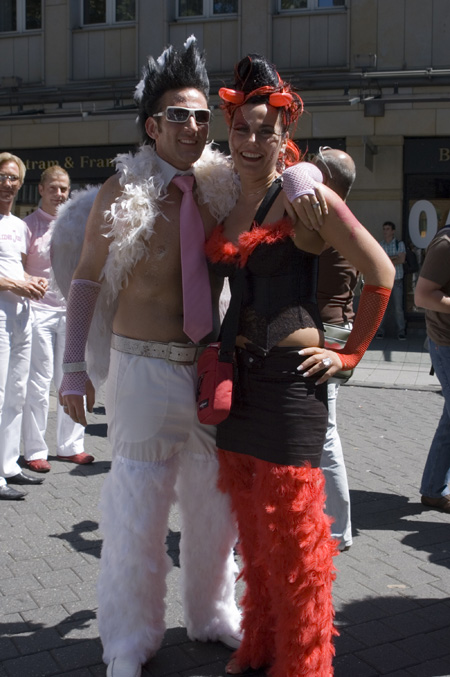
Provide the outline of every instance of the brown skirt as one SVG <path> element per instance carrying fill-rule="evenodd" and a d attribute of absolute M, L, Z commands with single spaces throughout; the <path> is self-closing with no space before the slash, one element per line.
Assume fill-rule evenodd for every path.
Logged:
<path fill-rule="evenodd" d="M 266 353 L 256 346 L 248 345 L 246 349 L 237 348 L 237 379 L 232 407 L 229 417 L 217 427 L 217 445 L 220 449 L 250 455 L 262 460 L 283 465 L 303 466 L 307 461 L 314 467 L 319 467 L 326 433 L 328 416 L 327 405 L 327 384 L 315 385 L 320 375 L 305 378 L 297 368 L 305 358 L 298 354 L 298 349 L 281 347 L 275 347 Z"/>

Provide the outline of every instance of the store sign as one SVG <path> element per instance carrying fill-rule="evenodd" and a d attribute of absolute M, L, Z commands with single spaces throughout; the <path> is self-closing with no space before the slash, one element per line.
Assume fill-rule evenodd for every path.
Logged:
<path fill-rule="evenodd" d="M 440 173 L 445 174 L 450 173 L 450 138 L 446 137 L 440 137 L 436 138 L 423 138 L 405 139 L 404 152 L 404 169 L 406 174 L 433 174 Z"/>
<path fill-rule="evenodd" d="M 58 165 L 66 169 L 73 182 L 93 181 L 95 180 L 102 181 L 114 173 L 115 169 L 114 160 L 117 154 L 130 151 L 134 148 L 127 146 L 102 146 L 100 147 L 78 147 L 35 149 L 25 149 L 17 151 L 17 155 L 21 158 L 27 169 L 26 181 L 39 181 L 41 173 L 49 167 Z"/>
<path fill-rule="evenodd" d="M 439 162 L 443 162 L 444 163 L 449 162 L 450 164 L 450 147 L 445 147 L 445 146 L 439 148 Z"/>
<path fill-rule="evenodd" d="M 413 245 L 420 249 L 426 248 L 438 231 L 439 220 L 439 216 L 435 206 L 430 200 L 419 200 L 410 208 L 408 223 L 408 233 Z M 444 225 L 450 225 L 450 210 Z"/>

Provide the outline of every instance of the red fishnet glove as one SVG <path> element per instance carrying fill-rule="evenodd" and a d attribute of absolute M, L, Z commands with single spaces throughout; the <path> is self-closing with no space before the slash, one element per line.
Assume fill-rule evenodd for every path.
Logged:
<path fill-rule="evenodd" d="M 69 293 L 67 305 L 66 337 L 63 364 L 85 362 L 85 350 L 89 331 L 98 295 L 102 286 L 98 282 L 77 279 L 72 281 Z M 59 391 L 61 396 L 74 394 L 82 396 L 86 394 L 86 383 L 89 379 L 87 371 L 77 371 L 68 373 L 64 373 Z"/>
<path fill-rule="evenodd" d="M 365 284 L 362 291 L 358 308 L 353 327 L 345 346 L 341 351 L 337 351 L 341 360 L 343 369 L 345 370 L 354 368 L 359 363 L 373 338 L 380 324 L 387 306 L 391 292 L 391 290 L 383 287 Z"/>

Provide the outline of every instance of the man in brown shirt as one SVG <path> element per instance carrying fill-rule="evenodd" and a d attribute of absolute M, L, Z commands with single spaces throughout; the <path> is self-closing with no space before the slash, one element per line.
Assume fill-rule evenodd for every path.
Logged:
<path fill-rule="evenodd" d="M 443 412 L 430 447 L 421 482 L 421 501 L 423 505 L 450 514 L 450 490 L 448 484 L 450 465 L 450 227 L 442 228 L 429 245 L 415 290 L 415 305 L 425 308 L 425 315 L 430 354 L 435 373 L 441 383 L 444 400 Z"/>
<path fill-rule="evenodd" d="M 330 378 L 328 382 L 328 421 L 326 438 L 322 454 L 321 466 L 326 482 L 326 513 L 335 519 L 331 528 L 333 537 L 339 541 L 340 551 L 348 550 L 352 542 L 350 494 L 342 447 L 336 420 L 336 403 L 340 383 L 340 379 Z M 358 277 L 358 272 L 334 247 L 327 247 L 319 257 L 318 301 L 322 322 L 350 327 L 354 317 L 353 304 L 354 290 Z M 323 182 L 338 194 L 345 201 L 355 180 L 355 165 L 353 159 L 343 151 L 322 146 L 312 162 L 322 171 Z"/>

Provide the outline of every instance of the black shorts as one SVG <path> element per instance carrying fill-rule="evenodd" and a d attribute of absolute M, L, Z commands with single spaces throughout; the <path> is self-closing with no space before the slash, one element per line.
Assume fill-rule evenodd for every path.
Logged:
<path fill-rule="evenodd" d="M 237 367 L 238 377 L 230 416 L 217 426 L 217 446 L 221 449 L 251 455 L 262 460 L 283 465 L 301 466 L 308 463 L 313 467 L 319 467 L 327 428 L 328 415 L 327 406 L 327 384 L 315 385 L 320 375 L 305 378 L 297 368 L 305 358 L 298 354 L 298 349 L 281 347 L 274 347 L 266 354 L 255 346 L 251 345 L 244 349 L 237 348 Z"/>

